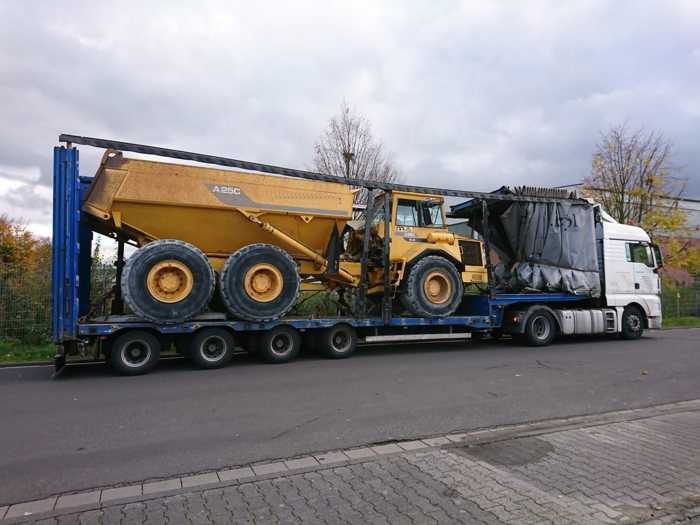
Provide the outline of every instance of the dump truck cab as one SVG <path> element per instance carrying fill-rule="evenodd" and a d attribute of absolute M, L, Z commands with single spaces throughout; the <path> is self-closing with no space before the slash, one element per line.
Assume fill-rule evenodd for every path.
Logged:
<path fill-rule="evenodd" d="M 441 312 L 453 311 L 461 300 L 465 288 L 473 284 L 487 284 L 487 273 L 484 262 L 482 242 L 448 232 L 443 196 L 395 191 L 390 193 L 389 222 L 390 247 L 389 251 L 391 288 L 399 294 L 407 310 L 429 316 L 445 315 Z M 382 247 L 386 230 L 386 212 L 383 203 L 385 196 L 380 192 L 361 220 L 349 223 L 348 228 L 353 229 L 353 240 L 356 252 L 361 241 L 367 215 L 371 214 L 371 246 Z M 370 267 L 368 273 L 368 294 L 377 295 L 384 291 L 383 268 L 378 249 L 374 250 L 375 257 L 371 257 L 373 252 L 370 248 Z M 357 273 L 357 269 L 349 266 L 359 264 L 351 261 L 346 267 L 350 273 Z"/>

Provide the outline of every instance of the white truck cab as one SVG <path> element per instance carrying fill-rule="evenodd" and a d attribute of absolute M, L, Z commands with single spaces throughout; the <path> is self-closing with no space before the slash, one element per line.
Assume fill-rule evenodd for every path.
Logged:
<path fill-rule="evenodd" d="M 596 229 L 599 263 L 603 280 L 603 290 L 606 306 L 617 309 L 619 323 L 642 323 L 641 327 L 652 329 L 661 328 L 662 316 L 660 293 L 660 279 L 658 271 L 663 265 L 660 251 L 643 229 L 636 226 L 620 224 L 599 207 L 600 217 Z M 636 308 L 643 314 L 641 318 L 628 314 Z"/>

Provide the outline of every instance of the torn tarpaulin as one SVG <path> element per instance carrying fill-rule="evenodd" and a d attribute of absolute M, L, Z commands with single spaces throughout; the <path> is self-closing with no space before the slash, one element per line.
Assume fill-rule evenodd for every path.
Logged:
<path fill-rule="evenodd" d="M 491 248 L 499 255 L 500 263 L 493 273 L 496 288 L 517 292 L 523 291 L 562 292 L 599 297 L 601 292 L 599 272 L 596 250 L 594 214 L 593 206 L 583 200 L 573 199 L 571 201 L 549 202 L 520 202 L 492 201 L 488 202 L 489 216 L 489 235 Z M 473 206 L 471 212 L 465 209 L 475 230 L 482 234 L 484 230 L 480 213 L 476 213 L 478 206 Z M 503 188 L 500 192 L 511 191 Z"/>

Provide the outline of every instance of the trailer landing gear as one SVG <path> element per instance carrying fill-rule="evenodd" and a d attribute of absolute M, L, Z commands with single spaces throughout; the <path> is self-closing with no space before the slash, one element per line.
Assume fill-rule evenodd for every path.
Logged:
<path fill-rule="evenodd" d="M 51 378 L 58 378 L 63 372 L 65 368 L 66 361 L 65 350 L 62 345 L 57 345 L 56 352 L 54 359 L 54 371 Z"/>

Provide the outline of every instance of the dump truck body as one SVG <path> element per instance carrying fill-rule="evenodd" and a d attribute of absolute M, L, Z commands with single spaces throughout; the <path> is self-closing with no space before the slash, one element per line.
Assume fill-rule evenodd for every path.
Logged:
<path fill-rule="evenodd" d="M 108 152 L 103 159 L 88 193 L 83 210 L 97 219 L 99 225 L 106 232 L 116 232 L 135 241 L 140 246 L 157 239 L 178 239 L 196 246 L 206 254 L 215 270 L 219 270 L 228 256 L 244 246 L 255 243 L 276 243 L 273 235 L 250 222 L 246 214 L 262 217 L 270 224 L 319 254 L 323 254 L 334 230 L 341 232 L 352 215 L 353 193 L 350 187 L 340 184 L 307 181 L 243 172 L 125 158 L 118 152 Z M 308 259 L 308 255 L 290 246 L 286 249 L 296 259 Z"/>

